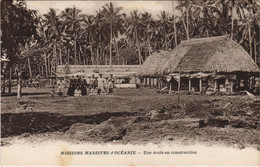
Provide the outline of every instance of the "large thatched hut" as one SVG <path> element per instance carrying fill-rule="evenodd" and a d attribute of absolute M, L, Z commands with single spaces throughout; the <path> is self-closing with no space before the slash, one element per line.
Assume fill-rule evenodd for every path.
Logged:
<path fill-rule="evenodd" d="M 194 39 L 183 41 L 179 46 L 174 49 L 172 54 L 168 60 L 157 70 L 160 75 L 168 75 L 172 77 L 176 80 L 179 80 L 181 74 L 182 89 L 193 90 L 197 90 L 202 91 L 203 87 L 204 86 L 208 88 L 208 84 L 213 87 L 214 91 L 219 90 L 223 90 L 228 89 L 232 93 L 234 86 L 239 90 L 240 85 L 244 85 L 246 90 L 249 86 L 250 78 L 254 76 L 258 75 L 259 69 L 250 56 L 239 44 L 232 40 L 231 40 L 229 36 L 222 36 L 218 37 L 213 37 Z"/>

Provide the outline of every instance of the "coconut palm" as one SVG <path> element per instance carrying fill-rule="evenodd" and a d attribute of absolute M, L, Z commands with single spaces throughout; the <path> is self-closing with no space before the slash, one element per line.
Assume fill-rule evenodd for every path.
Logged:
<path fill-rule="evenodd" d="M 191 8 L 190 4 L 190 0 L 185 0 L 183 1 L 178 1 L 178 6 L 176 7 L 181 13 L 181 17 L 180 17 L 182 21 L 183 25 L 185 29 L 187 39 L 189 40 L 190 38 L 189 24 L 190 20 L 189 22 L 190 16 L 190 10 L 191 12 L 190 8 Z M 186 18 L 186 23 L 185 20 L 185 16 Z"/>
<path fill-rule="evenodd" d="M 119 7 L 114 7 L 113 3 L 111 1 L 110 3 L 103 6 L 103 12 L 105 20 L 106 23 L 109 24 L 110 33 L 110 37 L 109 52 L 109 56 L 110 56 L 109 60 L 109 64 L 112 65 L 112 47 L 113 39 L 115 35 L 114 30 L 114 28 L 118 26 L 117 24 L 121 18 L 122 14 L 121 16 L 120 11 L 123 9 Z"/>
<path fill-rule="evenodd" d="M 142 33 L 144 28 L 144 24 L 142 22 L 141 18 L 141 14 L 136 10 L 134 10 L 134 11 L 130 13 L 129 24 L 127 31 L 127 35 L 130 40 L 133 45 L 134 43 L 137 48 L 138 53 L 139 57 L 139 64 L 141 65 L 143 63 L 143 59 L 141 53 L 141 41 Z"/>
<path fill-rule="evenodd" d="M 83 33 L 86 35 L 82 37 L 86 40 L 86 47 L 90 52 L 91 63 L 94 64 L 94 52 L 93 50 L 95 42 L 95 35 L 94 35 L 96 28 L 96 24 L 95 17 L 92 15 L 85 15 L 84 20 L 83 18 L 84 25 L 85 23 L 84 27 L 85 26 L 83 30 Z"/>
<path fill-rule="evenodd" d="M 164 11 L 163 12 L 162 10 L 160 15 L 158 15 L 159 19 L 159 32 L 162 32 L 162 35 L 164 39 L 164 47 L 165 45 L 164 49 L 167 50 L 168 50 L 168 43 L 169 33 L 171 32 L 169 32 L 171 29 L 171 24 L 169 20 L 169 14 Z"/>
<path fill-rule="evenodd" d="M 61 56 L 62 50 L 62 45 L 61 40 L 62 36 L 61 31 L 61 23 L 59 18 L 57 14 L 55 9 L 51 8 L 50 7 L 50 11 L 46 14 L 42 15 L 44 16 L 44 27 L 48 28 L 50 39 L 51 44 L 52 42 L 53 52 L 53 56 L 55 59 L 56 64 L 58 64 L 57 56 L 56 51 L 57 53 L 57 41 L 59 44 L 59 49 L 60 53 L 59 54 L 60 64 L 62 64 L 62 54 Z"/>
<path fill-rule="evenodd" d="M 151 41 L 154 35 L 155 30 L 153 28 L 154 22 L 152 18 L 152 15 L 150 13 L 146 12 L 144 14 L 143 13 L 141 18 L 143 25 L 144 23 L 144 32 L 143 37 L 145 41 L 147 44 L 146 50 L 148 51 L 148 55 L 150 55 L 153 50 L 152 47 Z"/>
<path fill-rule="evenodd" d="M 73 39 L 74 53 L 74 64 L 77 64 L 79 61 L 80 56 L 77 56 L 77 48 L 78 50 L 77 44 L 78 36 L 81 30 L 81 23 L 83 20 L 83 15 L 81 14 L 81 10 L 73 6 L 73 8 L 67 8 L 63 11 L 62 11 L 60 16 L 62 20 L 62 24 L 65 26 L 64 30 L 67 35 L 68 36 L 69 36 Z"/>

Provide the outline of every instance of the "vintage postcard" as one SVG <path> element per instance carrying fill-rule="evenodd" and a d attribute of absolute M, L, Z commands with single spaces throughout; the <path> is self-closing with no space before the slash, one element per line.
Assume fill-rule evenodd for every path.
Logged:
<path fill-rule="evenodd" d="M 235 1 L 215 0 L 115 1 L 91 1 L 86 0 L 76 1 L 65 1 L 1 0 L 1 166 L 207 166 L 260 166 L 260 160 L 260 30 L 260 2 L 256 0 L 239 0 Z"/>

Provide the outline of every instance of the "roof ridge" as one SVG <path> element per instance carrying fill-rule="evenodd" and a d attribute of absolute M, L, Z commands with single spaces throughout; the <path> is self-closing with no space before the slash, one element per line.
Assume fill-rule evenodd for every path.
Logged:
<path fill-rule="evenodd" d="M 199 38 L 193 38 L 189 40 L 185 40 L 180 43 L 182 44 L 189 44 L 199 42 L 204 42 L 208 40 L 214 40 L 227 39 L 231 39 L 229 33 L 228 35 L 218 36 L 209 37 Z"/>

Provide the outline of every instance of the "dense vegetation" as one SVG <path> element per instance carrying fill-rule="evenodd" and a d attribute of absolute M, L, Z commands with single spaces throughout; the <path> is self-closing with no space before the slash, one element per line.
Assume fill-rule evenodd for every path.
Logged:
<path fill-rule="evenodd" d="M 136 10 L 127 15 L 122 8 L 116 7 L 113 3 L 108 3 L 97 11 L 95 15 L 88 15 L 74 6 L 65 9 L 59 13 L 54 9 L 51 8 L 48 13 L 41 16 L 34 10 L 29 10 L 26 6 L 26 2 L 22 1 L 15 2 L 8 0 L 1 0 L 1 37 L 2 47 L 1 51 L 2 55 L 6 55 L 10 61 L 7 66 L 6 70 L 2 71 L 2 75 L 6 76 L 8 71 L 25 71 L 31 78 L 39 73 L 48 76 L 52 75 L 51 71 L 55 71 L 57 65 L 74 64 L 91 64 L 95 65 L 128 64 L 142 64 L 151 52 L 162 49 L 167 50 L 174 49 L 182 40 L 186 40 L 192 38 L 217 36 L 230 34 L 231 38 L 241 44 L 251 56 L 255 62 L 259 64 L 260 46 L 260 4 L 255 0 L 190 0 L 177 1 L 177 5 L 172 4 L 173 11 L 171 14 L 163 11 L 155 18 L 148 12 L 142 13 Z"/>

